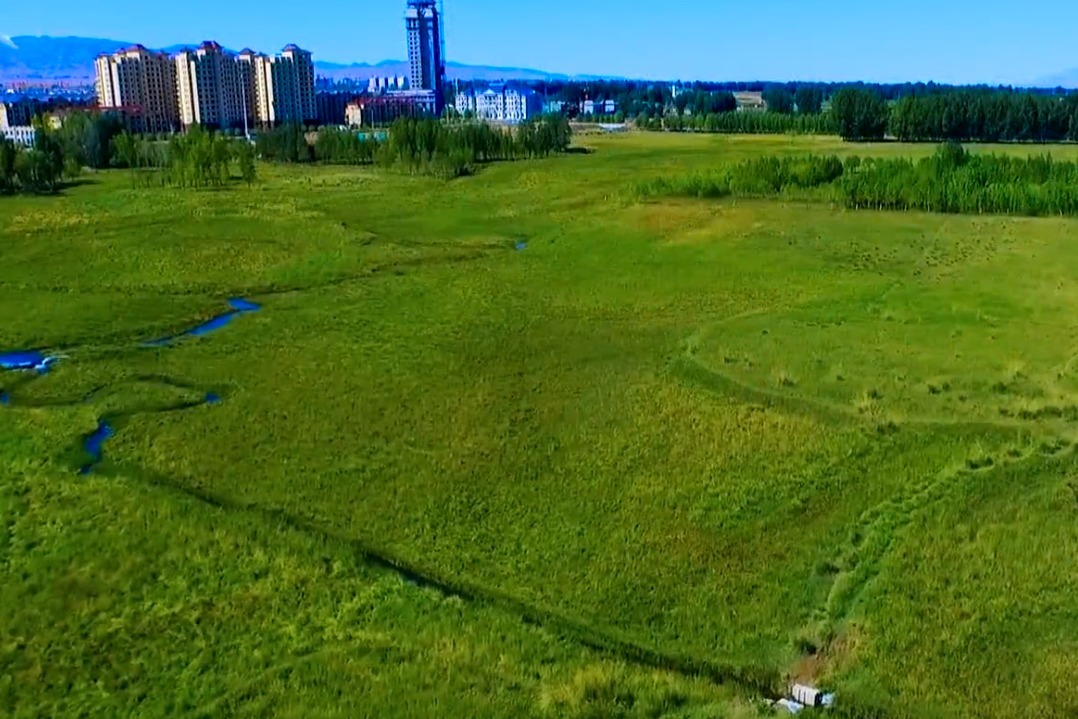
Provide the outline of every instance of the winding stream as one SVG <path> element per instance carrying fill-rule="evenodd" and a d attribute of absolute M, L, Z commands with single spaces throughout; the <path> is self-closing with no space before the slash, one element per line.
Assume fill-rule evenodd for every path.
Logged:
<path fill-rule="evenodd" d="M 117 421 L 139 413 L 183 410 L 199 406 L 219 404 L 224 399 L 218 392 L 209 391 L 199 401 L 187 401 L 164 407 L 137 410 L 99 417 L 96 429 L 82 438 L 81 447 L 89 461 L 79 466 L 77 472 L 83 475 L 91 473 L 104 457 L 104 445 L 117 431 Z M 150 341 L 140 343 L 140 347 L 163 347 L 172 345 L 187 337 L 201 337 L 226 326 L 240 315 L 257 311 L 262 307 L 258 304 L 244 298 L 231 298 L 227 300 L 230 310 L 175 334 Z M 16 350 L 0 353 L 0 371 L 42 375 L 48 372 L 51 367 L 65 357 L 42 350 Z M 17 399 L 5 387 L 0 387 L 0 406 L 19 406 Z M 96 393 L 92 392 L 77 402 L 89 402 Z M 23 378 L 20 386 L 29 382 L 32 378 Z"/>

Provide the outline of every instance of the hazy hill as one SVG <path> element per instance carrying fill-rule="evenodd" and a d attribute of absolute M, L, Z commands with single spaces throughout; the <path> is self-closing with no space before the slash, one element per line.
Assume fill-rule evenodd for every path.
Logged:
<path fill-rule="evenodd" d="M 0 37 L 0 81 L 27 80 L 92 80 L 94 73 L 94 59 L 97 55 L 131 45 L 132 41 L 77 37 L 17 36 L 12 38 Z M 447 70 L 450 79 L 494 80 L 499 79 L 541 80 L 567 77 L 527 68 L 475 66 L 449 62 Z M 405 61 L 387 60 L 375 64 L 361 63 L 345 64 L 319 61 L 316 57 L 316 72 L 320 75 L 337 79 L 351 78 L 360 79 L 381 75 L 408 75 L 408 67 Z M 183 43 L 163 48 L 171 53 L 183 47 Z M 595 79 L 591 76 L 577 76 L 581 79 Z"/>
<path fill-rule="evenodd" d="M 1078 88 L 1078 67 L 1052 75 L 1046 76 L 1038 79 L 1034 84 L 1039 87 L 1061 87 L 1071 89 Z"/>

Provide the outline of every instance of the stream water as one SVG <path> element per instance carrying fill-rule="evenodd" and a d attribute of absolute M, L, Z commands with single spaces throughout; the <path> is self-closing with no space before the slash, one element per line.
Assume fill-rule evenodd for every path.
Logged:
<path fill-rule="evenodd" d="M 227 326 L 239 315 L 257 311 L 262 306 L 242 298 L 230 298 L 228 302 L 230 310 L 173 335 L 142 343 L 142 347 L 158 347 L 169 346 L 186 337 L 200 337 Z M 0 353 L 0 370 L 12 372 L 45 374 L 61 357 L 41 350 L 18 350 Z M 111 417 L 100 417 L 94 431 L 84 436 L 82 440 L 82 449 L 89 461 L 79 467 L 78 472 L 83 475 L 91 473 L 104 457 L 104 444 L 117 432 Z M 185 409 L 203 404 L 214 405 L 222 401 L 221 395 L 215 392 L 207 392 L 200 402 L 189 402 L 167 409 Z M 18 400 L 9 392 L 0 386 L 0 406 L 18 406 Z M 89 401 L 92 394 L 84 400 Z"/>

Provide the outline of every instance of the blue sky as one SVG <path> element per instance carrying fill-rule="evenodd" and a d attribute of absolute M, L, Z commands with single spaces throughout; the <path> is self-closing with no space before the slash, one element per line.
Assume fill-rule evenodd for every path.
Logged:
<path fill-rule="evenodd" d="M 1029 0 L 1019 3 L 990 0 L 905 0 L 893 3 L 854 0 L 446 0 L 447 52 L 450 60 L 476 64 L 534 67 L 550 71 L 675 79 L 781 79 L 1022 83 L 1078 67 L 1078 3 L 1073 0 Z M 304 4 L 291 0 L 262 0 L 254 5 L 214 0 L 183 0 L 184 12 L 173 16 L 147 12 L 145 0 L 111 0 L 105 6 L 80 0 L 51 0 L 47 2 L 5 2 L 0 15 L 0 35 L 82 35 L 137 41 L 154 47 L 213 38 L 228 46 L 272 50 L 294 41 L 314 51 L 317 59 L 337 61 L 374 61 L 404 58 L 403 0 L 323 0 Z"/>

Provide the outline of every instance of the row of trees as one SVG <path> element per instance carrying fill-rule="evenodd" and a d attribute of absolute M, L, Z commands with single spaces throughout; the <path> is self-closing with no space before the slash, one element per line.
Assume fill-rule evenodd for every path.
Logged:
<path fill-rule="evenodd" d="M 75 166 L 96 169 L 105 169 L 117 164 L 115 139 L 123 133 L 124 127 L 121 117 L 114 113 L 104 113 L 92 114 L 85 112 L 73 112 L 66 117 L 60 128 L 55 131 L 57 137 L 63 146 L 65 154 Z"/>
<path fill-rule="evenodd" d="M 383 138 L 361 137 L 356 133 L 334 128 L 322 128 L 311 145 L 301 129 L 294 126 L 285 126 L 259 136 L 257 150 L 264 159 L 286 162 L 322 162 L 332 164 L 374 164 L 405 169 L 411 172 L 453 177 L 471 173 L 476 165 L 495 161 L 542 157 L 567 150 L 571 140 L 571 131 L 567 120 L 560 116 L 545 116 L 521 123 L 512 130 L 497 128 L 484 123 L 471 121 L 447 122 L 429 118 L 401 118 L 395 121 Z"/>
<path fill-rule="evenodd" d="M 943 95 L 903 98 L 896 103 L 891 111 L 889 127 L 890 134 L 903 141 L 971 141 L 993 142 L 1000 141 L 1053 142 L 1078 140 L 1078 93 L 1061 96 L 975 92 L 955 92 Z"/>
<path fill-rule="evenodd" d="M 175 135 L 167 142 L 132 135 L 125 132 L 115 138 L 116 164 L 131 168 L 133 184 L 145 186 L 170 186 L 182 188 L 198 188 L 221 187 L 232 181 L 236 172 L 240 179 L 250 185 L 257 179 L 257 172 L 254 149 L 248 141 L 232 138 L 194 126 L 185 135 Z"/>
<path fill-rule="evenodd" d="M 641 118 L 637 120 L 637 127 L 653 131 L 732 133 L 753 134 L 835 134 L 836 130 L 832 117 L 828 114 L 799 114 L 795 115 L 769 112 L 729 112 L 720 114 L 684 116 L 670 115 L 665 117 L 648 119 Z"/>
<path fill-rule="evenodd" d="M 717 172 L 653 180 L 636 187 L 641 196 L 672 195 L 703 197 L 767 197 L 794 190 L 811 190 L 810 197 L 840 202 L 853 209 L 902 210 L 971 214 L 1002 214 L 1027 216 L 1078 215 L 1078 162 L 1053 160 L 1049 155 L 1021 158 L 991 155 L 972 155 L 956 142 L 941 146 L 934 155 L 917 161 L 901 158 L 890 159 L 849 157 L 843 160 L 835 156 L 763 157 L 733 165 Z"/>
<path fill-rule="evenodd" d="M 660 117 L 675 108 L 680 115 L 687 110 L 695 114 L 721 113 L 712 103 L 728 102 L 731 92 L 762 92 L 772 111 L 788 113 L 793 110 L 807 114 L 818 114 L 826 100 L 846 89 L 867 90 L 886 101 L 893 102 L 905 97 L 924 97 L 969 90 L 997 94 L 1018 94 L 1029 93 L 1039 96 L 1065 95 L 1062 89 L 1030 89 L 1019 92 L 1007 86 L 966 88 L 930 83 L 875 84 L 869 83 L 771 82 L 716 82 L 666 83 L 626 80 L 571 81 L 551 81 L 532 83 L 534 89 L 548 99 L 578 105 L 585 100 L 615 100 L 623 116 L 635 118 L 644 113 Z"/>
<path fill-rule="evenodd" d="M 832 100 L 831 114 L 839 134 L 847 140 L 880 140 L 890 136 L 902 141 L 917 142 L 931 141 L 1022 142 L 1045 142 L 1078 141 L 1078 93 L 1048 95 L 978 90 L 955 91 L 919 96 L 907 96 L 892 104 L 872 89 L 851 89 L 840 90 Z"/>

